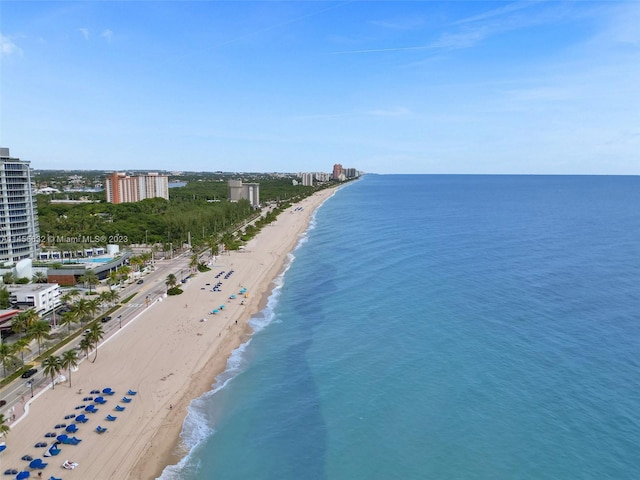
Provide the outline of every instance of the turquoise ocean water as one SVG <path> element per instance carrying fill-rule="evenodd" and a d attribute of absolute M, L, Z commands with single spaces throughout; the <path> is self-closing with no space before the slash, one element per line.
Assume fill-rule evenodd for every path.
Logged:
<path fill-rule="evenodd" d="M 235 352 L 213 390 L 191 404 L 182 435 L 191 452 L 177 465 L 167 467 L 160 479 L 204 480 L 515 479 L 640 479 L 640 177 L 557 176 L 367 176 L 342 188 L 317 211 L 313 224 L 296 249 L 265 310 L 252 320 L 257 333 Z"/>

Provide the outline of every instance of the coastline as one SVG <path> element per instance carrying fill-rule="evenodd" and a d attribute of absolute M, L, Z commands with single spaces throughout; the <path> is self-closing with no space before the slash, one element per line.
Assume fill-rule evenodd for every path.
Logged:
<path fill-rule="evenodd" d="M 332 188 L 317 192 L 289 208 L 247 244 L 244 252 L 233 252 L 217 257 L 211 271 L 195 275 L 184 286 L 184 294 L 153 303 L 141 316 L 100 347 L 96 362 L 83 361 L 78 371 L 72 373 L 72 388 L 66 382 L 44 392 L 31 404 L 29 413 L 11 429 L 2 461 L 2 469 L 24 467 L 23 455 L 38 456 L 45 452 L 34 449 L 34 444 L 39 441 L 70 413 L 77 413 L 74 409 L 83 397 L 77 392 L 111 387 L 117 392 L 97 414 L 89 414 L 90 422 L 80 425 L 77 436 L 84 441 L 78 445 L 63 445 L 60 456 L 47 458 L 52 464 L 43 472 L 47 476 L 64 474 L 64 479 L 85 478 L 113 478 L 154 479 L 160 476 L 165 467 L 177 463 L 187 452 L 182 445 L 180 436 L 190 402 L 211 390 L 218 375 L 224 371 L 231 353 L 250 338 L 252 331 L 248 321 L 264 308 L 274 288 L 274 281 L 285 269 L 288 255 L 297 245 L 302 234 L 306 231 L 315 210 L 336 191 Z M 105 421 L 105 415 L 114 413 L 114 408 L 129 388 L 139 391 L 114 422 Z M 237 294 L 240 287 L 246 288 L 249 295 L 240 306 L 240 299 L 229 300 L 230 294 Z M 64 470 L 59 466 L 66 458 L 80 464 L 75 470 Z M 234 272 L 227 280 L 214 277 L 221 270 Z M 227 307 L 215 316 L 209 313 L 219 302 Z M 207 284 L 214 285 L 222 280 L 222 292 L 212 292 Z M 98 434 L 94 430 L 97 425 L 109 428 L 107 434 Z"/>

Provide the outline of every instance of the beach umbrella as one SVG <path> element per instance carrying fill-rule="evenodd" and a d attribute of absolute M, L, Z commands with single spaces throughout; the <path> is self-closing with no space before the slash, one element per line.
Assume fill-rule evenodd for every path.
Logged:
<path fill-rule="evenodd" d="M 237 295 L 233 294 L 228 298 L 233 299 L 237 298 L 236 297 L 236 296 Z"/>
<path fill-rule="evenodd" d="M 16 477 L 16 480 L 20 480 L 28 478 L 30 475 L 31 474 L 27 471 L 22 471 L 18 473 Z"/>
<path fill-rule="evenodd" d="M 224 303 L 222 306 L 221 304 L 219 308 L 220 308 L 222 311 L 225 307 Z"/>
<path fill-rule="evenodd" d="M 220 310 L 216 309 L 214 310 L 213 311 L 214 315 L 215 314 L 219 313 L 219 311 Z"/>

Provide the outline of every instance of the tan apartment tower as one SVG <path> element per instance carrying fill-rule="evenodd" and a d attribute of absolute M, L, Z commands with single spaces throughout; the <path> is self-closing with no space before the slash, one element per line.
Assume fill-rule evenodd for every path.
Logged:
<path fill-rule="evenodd" d="M 115 172 L 105 179 L 106 202 L 120 204 L 118 203 L 137 202 L 149 198 L 160 198 L 169 199 L 168 188 L 168 176 L 155 173 L 148 173 L 147 175 L 129 176 L 124 173 Z"/>

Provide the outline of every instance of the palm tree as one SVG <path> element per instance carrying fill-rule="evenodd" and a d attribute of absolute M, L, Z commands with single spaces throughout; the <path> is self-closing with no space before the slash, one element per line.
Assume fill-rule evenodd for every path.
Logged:
<path fill-rule="evenodd" d="M 5 285 L 10 284 L 12 284 L 16 282 L 16 278 L 14 274 L 10 272 L 8 272 L 3 275 L 3 282 Z"/>
<path fill-rule="evenodd" d="M 177 285 L 177 280 L 176 276 L 172 273 L 168 275 L 166 280 L 165 283 L 168 288 L 169 290 Z"/>
<path fill-rule="evenodd" d="M 208 246 L 211 250 L 211 255 L 215 257 L 219 255 L 219 240 L 217 235 L 213 235 L 208 241 L 207 244 Z"/>
<path fill-rule="evenodd" d="M 69 306 L 73 303 L 73 299 L 77 296 L 78 296 L 80 292 L 76 289 L 72 289 L 67 291 L 60 297 L 61 302 Z"/>
<path fill-rule="evenodd" d="M 110 305 L 111 306 L 112 306 L 116 303 L 117 303 L 120 298 L 120 293 L 116 290 L 111 290 L 107 292 L 109 293 L 108 297 L 108 301 Z"/>
<path fill-rule="evenodd" d="M 47 283 L 47 276 L 44 272 L 40 271 L 38 271 L 33 275 L 32 280 L 33 283 Z"/>
<path fill-rule="evenodd" d="M 197 253 L 195 253 L 191 256 L 189 265 L 190 269 L 196 269 L 198 265 L 198 257 Z"/>
<path fill-rule="evenodd" d="M 37 321 L 30 326 L 27 331 L 27 336 L 32 339 L 36 340 L 38 347 L 38 355 L 42 354 L 41 353 L 41 346 L 43 341 L 50 338 L 49 332 L 51 327 L 47 321 Z"/>
<path fill-rule="evenodd" d="M 226 251 L 230 250 L 233 245 L 235 241 L 234 235 L 233 234 L 229 232 L 225 232 L 222 237 L 222 242 L 224 246 Z"/>
<path fill-rule="evenodd" d="M 99 298 L 92 298 L 92 299 L 88 301 L 88 305 L 87 307 L 88 311 L 91 316 L 91 318 L 94 318 L 100 309 L 101 302 Z"/>
<path fill-rule="evenodd" d="M 47 375 L 51 377 L 52 381 L 52 389 L 54 389 L 54 381 L 55 377 L 59 374 L 62 369 L 62 363 L 60 357 L 54 355 L 50 355 L 42 361 L 43 372 Z"/>
<path fill-rule="evenodd" d="M 98 345 L 100 341 L 104 336 L 104 332 L 101 323 L 96 322 L 91 325 L 90 330 L 85 336 L 94 347 L 95 345 L 95 356 L 91 363 L 95 363 L 98 353 Z"/>
<path fill-rule="evenodd" d="M 88 358 L 89 352 L 91 350 L 92 344 L 90 340 L 87 336 L 84 336 L 79 343 L 80 350 L 86 355 L 84 356 Z"/>
<path fill-rule="evenodd" d="M 71 370 L 77 367 L 79 360 L 78 355 L 76 350 L 72 349 L 73 350 L 68 350 L 62 353 L 61 358 L 60 356 L 61 362 L 61 367 L 68 370 L 69 380 L 69 386 L 71 389 Z"/>
<path fill-rule="evenodd" d="M 84 322 L 89 319 L 91 314 L 90 311 L 90 304 L 88 300 L 81 298 L 73 305 L 72 309 L 75 313 L 77 318 L 80 322 L 82 326 L 84 326 Z"/>
<path fill-rule="evenodd" d="M 4 343 L 0 343 L 0 362 L 2 363 L 3 371 L 3 376 L 7 377 L 6 376 L 6 365 L 10 362 L 18 359 L 14 356 L 14 350 L 11 345 Z"/>
<path fill-rule="evenodd" d="M 79 319 L 77 310 L 71 310 L 66 312 L 61 316 L 60 323 L 62 325 L 66 325 L 68 329 L 68 334 L 72 333 L 71 332 L 71 326 L 73 323 L 77 323 Z"/>
<path fill-rule="evenodd" d="M 119 283 L 120 281 L 120 277 L 117 271 L 113 270 L 108 274 L 107 282 L 111 285 L 115 285 Z"/>
<path fill-rule="evenodd" d="M 12 345 L 13 350 L 15 354 L 20 354 L 22 363 L 24 364 L 24 352 L 30 350 L 30 340 L 24 337 L 15 341 Z"/>
<path fill-rule="evenodd" d="M 141 257 L 142 256 L 133 256 L 129 258 L 129 264 L 135 267 L 134 271 L 139 271 L 141 266 L 145 263 Z"/>
<path fill-rule="evenodd" d="M 25 312 L 21 312 L 14 316 L 11 321 L 11 328 L 14 333 L 20 333 L 26 331 L 27 327 L 27 321 L 26 317 Z"/>
<path fill-rule="evenodd" d="M 40 320 L 40 316 L 32 307 L 24 312 L 26 323 L 26 328 L 28 329 L 35 323 Z"/>
<path fill-rule="evenodd" d="M 92 291 L 92 287 L 97 285 L 99 284 L 99 280 L 97 274 L 92 270 L 87 270 L 86 273 L 79 278 L 79 281 L 86 285 L 88 285 L 89 291 L 89 295 L 91 295 Z"/>
<path fill-rule="evenodd" d="M 100 306 L 101 310 L 103 310 L 105 306 L 105 305 L 109 305 L 111 296 L 112 290 L 106 290 L 102 292 L 101 292 L 99 296 Z"/>
<path fill-rule="evenodd" d="M 131 272 L 131 268 L 125 265 L 121 267 L 117 270 L 117 271 L 120 276 L 121 281 L 126 278 L 127 280 Z"/>
<path fill-rule="evenodd" d="M 5 414 L 0 414 L 0 436 L 5 436 L 9 433 L 10 429 L 10 427 L 6 424 L 7 418 L 3 415 Z"/>

